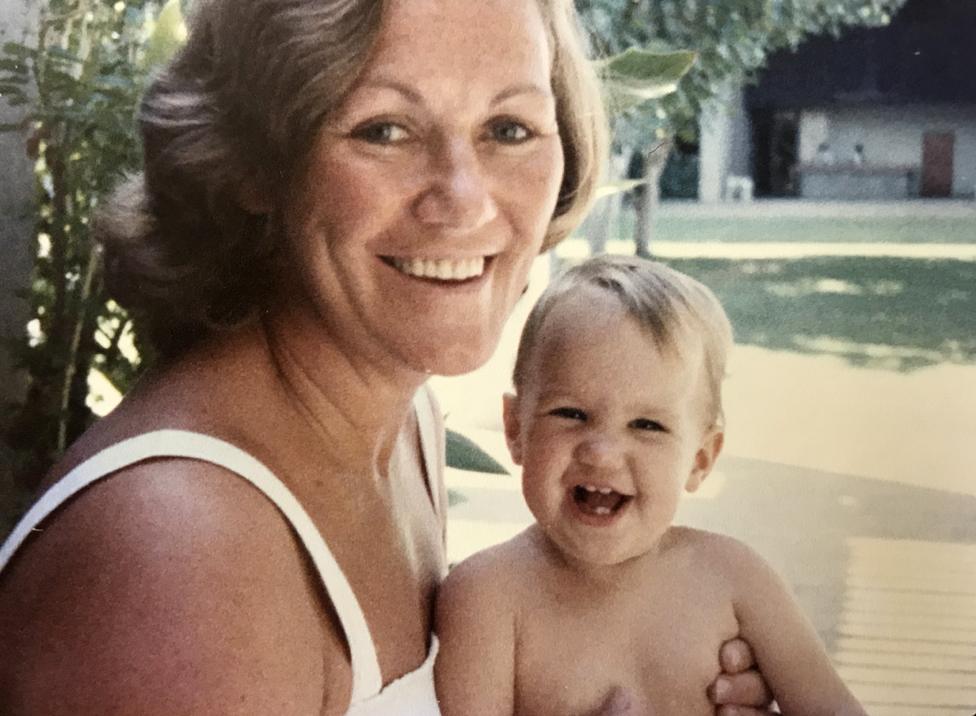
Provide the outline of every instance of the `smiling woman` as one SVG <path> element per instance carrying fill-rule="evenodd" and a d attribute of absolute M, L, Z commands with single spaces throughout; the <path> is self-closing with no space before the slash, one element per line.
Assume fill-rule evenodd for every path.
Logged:
<path fill-rule="evenodd" d="M 98 224 L 109 281 L 120 300 L 141 315 L 163 357 L 116 410 L 83 435 L 51 473 L 42 496 L 0 549 L 0 635 L 7 657 L 0 665 L 0 710 L 5 714 L 435 714 L 432 666 L 439 646 L 431 631 L 433 598 L 444 572 L 443 424 L 424 383 L 429 373 L 467 372 L 487 359 L 525 282 L 532 258 L 567 235 L 590 204 L 603 154 L 604 130 L 599 91 L 583 56 L 570 0 L 198 0 L 187 45 L 148 90 L 140 113 L 145 165 L 110 201 Z M 751 672 L 730 679 L 742 703 L 763 703 L 762 682 Z M 739 641 L 729 652 L 747 667 Z"/>

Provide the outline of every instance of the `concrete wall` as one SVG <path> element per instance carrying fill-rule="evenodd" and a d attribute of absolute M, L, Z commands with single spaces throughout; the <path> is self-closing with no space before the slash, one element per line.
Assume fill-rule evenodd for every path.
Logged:
<path fill-rule="evenodd" d="M 801 114 L 799 126 L 799 140 L 798 155 L 801 163 L 809 163 L 815 160 L 820 143 L 829 142 L 829 119 L 827 113 L 822 111 L 806 111 Z"/>
<path fill-rule="evenodd" d="M 726 180 L 729 176 L 751 176 L 751 128 L 744 102 L 744 94 L 741 87 L 730 88 L 717 100 L 709 104 L 703 111 L 700 121 L 699 170 L 699 200 L 704 203 L 713 203 L 724 200 Z"/>
<path fill-rule="evenodd" d="M 838 162 L 848 161 L 852 156 L 855 143 L 863 143 L 867 164 L 908 165 L 921 168 L 923 135 L 927 132 L 953 132 L 955 136 L 953 194 L 971 196 L 976 188 L 976 105 L 966 106 L 900 106 L 845 108 L 833 109 L 826 111 L 828 140 Z M 808 144 L 802 134 L 809 124 L 801 121 L 801 152 Z"/>
<path fill-rule="evenodd" d="M 30 240 L 33 223 L 31 204 L 33 183 L 31 162 L 25 152 L 25 136 L 22 132 L 0 133 L 0 334 L 7 335 L 23 332 L 27 315 L 27 304 L 13 295 L 14 291 L 27 286 L 31 267 Z M 35 27 L 38 3 L 31 0 L 0 0 L 0 45 L 6 42 L 23 40 L 30 28 Z M 22 377 L 15 375 L 5 351 L 0 348 L 0 404 L 19 396 L 23 388 Z M 0 97 L 0 123 L 15 122 L 22 117 L 22 108 L 10 108 Z"/>

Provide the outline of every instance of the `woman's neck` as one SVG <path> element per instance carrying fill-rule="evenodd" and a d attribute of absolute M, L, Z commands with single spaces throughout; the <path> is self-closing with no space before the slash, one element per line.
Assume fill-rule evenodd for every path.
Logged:
<path fill-rule="evenodd" d="M 353 339 L 331 335 L 328 326 L 311 311 L 287 305 L 274 307 L 261 315 L 260 328 L 286 398 L 312 429 L 320 435 L 339 463 L 354 471 L 386 476 L 392 452 L 405 423 L 412 411 L 412 397 L 426 378 L 424 374 L 398 364 L 389 357 L 379 356 Z"/>

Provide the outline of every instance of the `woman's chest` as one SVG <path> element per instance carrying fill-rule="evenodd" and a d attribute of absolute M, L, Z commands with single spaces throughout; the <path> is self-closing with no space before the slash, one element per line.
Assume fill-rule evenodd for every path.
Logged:
<path fill-rule="evenodd" d="M 579 609 L 579 605 L 541 604 L 520 619 L 516 652 L 517 711 L 521 714 L 585 714 L 597 710 L 614 687 L 621 687 L 633 694 L 638 713 L 653 713 L 657 716 L 711 716 L 714 712 L 705 692 L 720 670 L 718 658 L 720 645 L 737 634 L 738 628 L 730 601 L 701 585 L 701 590 L 688 583 L 637 595 L 619 603 L 609 602 L 599 608 Z"/>
<path fill-rule="evenodd" d="M 364 616 L 385 683 L 412 671 L 424 661 L 428 651 L 436 589 L 443 576 L 445 563 L 441 525 L 422 482 L 419 490 L 407 490 L 393 496 L 339 495 L 313 515 L 355 597 L 356 604 Z M 333 594 L 324 599 L 326 617 Z M 337 624 L 344 630 L 350 627 L 346 624 Z"/>

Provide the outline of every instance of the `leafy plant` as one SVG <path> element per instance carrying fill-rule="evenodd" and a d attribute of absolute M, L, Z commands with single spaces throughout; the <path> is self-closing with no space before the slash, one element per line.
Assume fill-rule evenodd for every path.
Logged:
<path fill-rule="evenodd" d="M 0 127 L 28 133 L 27 150 L 35 162 L 36 230 L 32 238 L 35 261 L 27 298 L 31 315 L 26 336 L 7 337 L 6 346 L 28 378 L 28 397 L 22 404 L 6 406 L 4 424 L 7 446 L 14 451 L 14 473 L 27 488 L 40 477 L 54 458 L 93 420 L 90 381 L 99 382 L 111 390 L 125 391 L 140 367 L 138 340 L 129 315 L 105 295 L 98 253 L 91 240 L 91 218 L 99 201 L 123 175 L 139 166 L 141 155 L 133 119 L 138 100 L 155 60 L 166 52 L 166 42 L 179 32 L 177 24 L 157 26 L 161 7 L 155 0 L 50 0 L 42 11 L 35 44 L 5 43 L 0 54 L 0 90 L 10 107 L 24 107 L 23 120 Z M 180 8 L 170 0 L 170 16 Z"/>

